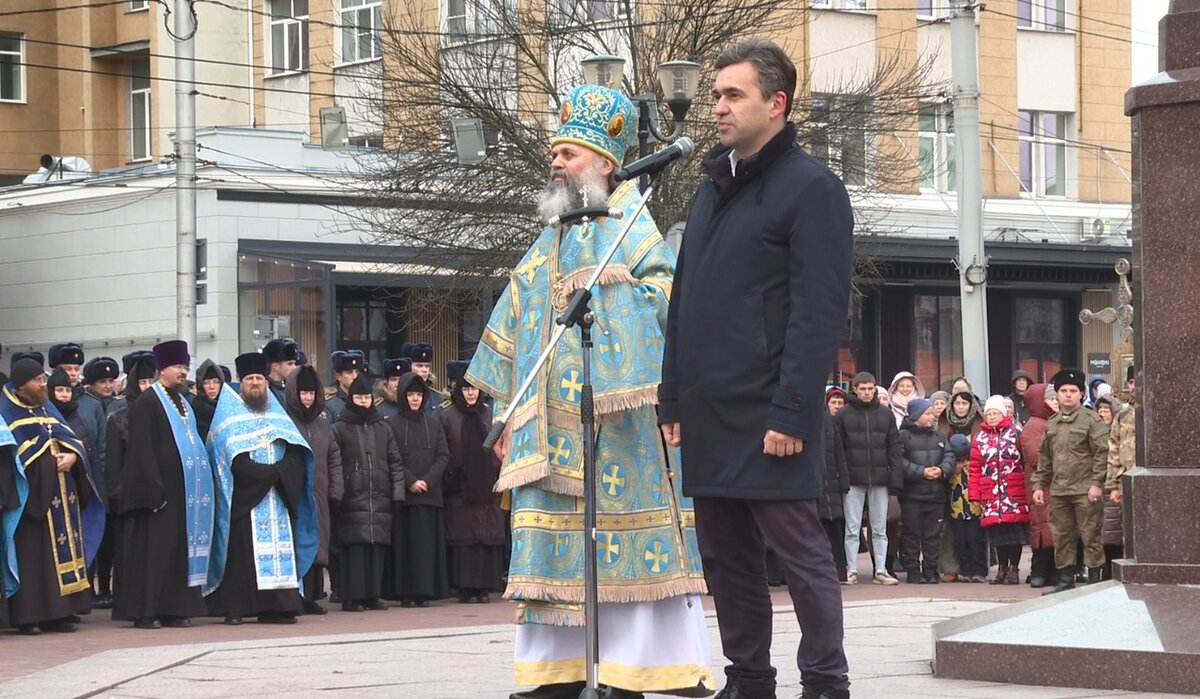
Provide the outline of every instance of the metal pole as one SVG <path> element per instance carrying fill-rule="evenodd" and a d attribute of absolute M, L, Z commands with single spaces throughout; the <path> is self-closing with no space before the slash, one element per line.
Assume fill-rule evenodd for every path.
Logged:
<path fill-rule="evenodd" d="M 989 382 L 986 283 L 987 266 L 982 229 L 982 201 L 979 111 L 978 60 L 975 7 L 972 0 L 955 0 L 951 22 L 953 97 L 959 226 L 958 231 L 958 264 L 960 276 L 961 317 L 964 373 L 978 396 L 990 395 Z"/>
<path fill-rule="evenodd" d="M 175 154 L 176 158 L 177 258 L 177 338 L 187 342 L 190 353 L 194 356 L 199 352 L 196 343 L 197 328 L 196 313 L 196 218 L 195 63 L 194 36 L 196 29 L 191 2 L 187 0 L 174 0 L 174 13 L 176 95 L 176 123 Z"/>

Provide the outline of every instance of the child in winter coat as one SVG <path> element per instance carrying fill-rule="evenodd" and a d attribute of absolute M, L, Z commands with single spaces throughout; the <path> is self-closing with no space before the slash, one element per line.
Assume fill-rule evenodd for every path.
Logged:
<path fill-rule="evenodd" d="M 980 505 L 968 499 L 969 481 L 969 466 L 972 443 L 971 438 L 964 434 L 954 434 L 949 438 L 950 448 L 954 452 L 956 461 L 953 474 L 950 480 L 950 525 L 953 530 L 953 544 L 960 568 L 959 580 L 963 582 L 978 583 L 986 581 L 988 571 L 987 546 L 980 523 Z"/>
<path fill-rule="evenodd" d="M 947 483 L 954 466 L 954 454 L 948 447 L 946 437 L 936 429 L 936 412 L 931 401 L 923 398 L 914 398 L 907 402 L 907 415 L 900 430 L 900 439 L 903 449 L 904 487 L 900 494 L 903 528 L 901 544 L 908 583 L 939 583 L 938 574 L 939 552 L 947 499 Z"/>

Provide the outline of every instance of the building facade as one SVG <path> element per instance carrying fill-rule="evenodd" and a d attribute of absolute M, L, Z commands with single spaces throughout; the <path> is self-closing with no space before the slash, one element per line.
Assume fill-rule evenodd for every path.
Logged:
<path fill-rule="evenodd" d="M 449 67 L 460 47 L 490 31 L 484 10 L 497 3 L 462 0 L 238 0 L 219 5 L 200 3 L 197 54 L 213 61 L 198 65 L 200 126 L 256 126 L 256 132 L 214 128 L 204 134 L 199 188 L 200 236 L 209 242 L 208 302 L 199 312 L 202 354 L 225 360 L 269 335 L 293 335 L 316 354 L 347 346 L 366 346 L 377 359 L 394 353 L 403 339 L 436 339 L 440 361 L 466 355 L 485 309 L 414 301 L 414 294 L 438 295 L 439 274 L 403 266 L 404 250 L 367 244 L 375 236 L 355 225 L 354 202 L 335 180 L 353 175 L 353 162 L 320 150 L 322 107 L 344 107 L 350 147 L 413 147 L 386 141 L 377 109 L 389 75 L 405 68 L 388 63 L 389 28 L 397 15 L 426 17 L 427 33 L 413 32 L 412 41 L 434 40 Z M 1122 100 L 1131 80 L 1131 0 L 997 0 L 978 13 L 989 338 L 992 389 L 1003 391 L 1016 368 L 1045 379 L 1062 366 L 1083 365 L 1090 355 L 1107 353 L 1118 369 L 1126 352 L 1112 327 L 1078 323 L 1079 310 L 1115 304 L 1114 260 L 1130 254 L 1130 131 Z M 944 385 L 961 372 L 959 277 L 955 266 L 957 223 L 952 110 L 944 94 L 928 94 L 895 129 L 871 129 L 884 108 L 856 103 L 861 119 L 828 126 L 812 148 L 843 176 L 855 202 L 861 275 L 834 381 L 867 369 L 886 379 L 899 370 L 913 370 L 928 387 Z M 0 123 L 18 125 L 0 132 L 0 172 L 21 174 L 37 163 L 35 152 L 84 155 L 98 169 L 155 162 L 170 151 L 173 95 L 171 42 L 154 3 L 143 9 L 132 5 L 90 12 L 86 32 L 65 13 L 0 19 L 0 71 L 6 45 L 22 51 L 21 100 L 6 99 L 0 74 Z M 143 227 L 140 239 L 114 221 L 103 236 L 49 212 L 95 198 L 122 178 L 152 189 L 168 183 L 170 165 L 94 178 L 88 195 L 14 190 L 0 197 L 22 205 L 0 210 L 0 259 L 37 263 L 37 248 L 6 252 L 29 242 L 18 230 L 52 230 L 81 254 L 115 255 L 139 243 L 155 253 L 147 272 L 164 282 L 139 306 L 137 281 L 120 281 L 111 301 L 154 313 L 143 322 L 115 312 L 121 329 L 88 330 L 95 298 L 51 287 L 54 303 L 7 287 L 0 322 L 5 349 L 61 340 L 144 342 L 174 329 L 170 197 L 165 191 L 117 210 Z M 927 79 L 948 85 L 950 74 L 949 0 L 811 0 L 781 6 L 789 30 L 778 36 L 800 67 L 804 121 L 820 131 L 822 115 L 847 110 L 846 75 L 868 80 L 887 64 L 927 65 Z M 564 0 L 569 10 L 600 23 L 620 20 L 617 1 Z M 516 91 L 513 105 L 549 125 L 554 117 L 546 98 Z M 881 153 L 910 172 L 903 185 L 882 181 L 870 154 Z M 101 116 L 67 107 L 62 95 L 85 95 L 119 107 Z M 88 73 L 55 70 L 39 85 L 39 63 L 85 67 Z M 51 317 L 50 308 L 81 308 L 74 323 Z M 148 81 L 149 118 L 133 114 Z M 88 50 L 37 43 L 44 35 Z M 143 121 L 150 122 L 147 146 L 137 151 Z M 109 239 L 123 241 L 117 251 L 103 248 Z"/>

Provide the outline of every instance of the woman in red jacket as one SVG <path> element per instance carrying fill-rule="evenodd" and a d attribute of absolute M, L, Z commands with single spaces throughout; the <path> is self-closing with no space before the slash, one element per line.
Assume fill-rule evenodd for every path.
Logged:
<path fill-rule="evenodd" d="M 980 504 L 981 510 L 980 520 L 991 546 L 996 550 L 999 568 L 992 584 L 1019 585 L 1019 564 L 1022 548 L 1030 539 L 1030 516 L 1025 484 L 1024 463 L 1020 443 L 1021 429 L 1007 414 L 1002 395 L 989 397 L 984 408 L 984 423 L 972 445 L 968 477 L 969 499 Z"/>

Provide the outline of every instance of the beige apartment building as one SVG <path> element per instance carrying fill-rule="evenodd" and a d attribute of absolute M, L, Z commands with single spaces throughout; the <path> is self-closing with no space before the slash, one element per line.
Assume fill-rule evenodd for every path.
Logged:
<path fill-rule="evenodd" d="M 1043 379 L 1064 365 L 1083 365 L 1092 354 L 1108 353 L 1114 381 L 1127 354 L 1111 326 L 1080 326 L 1078 312 L 1115 304 L 1114 260 L 1130 253 L 1130 130 L 1122 99 L 1131 82 L 1130 0 L 994 0 L 978 13 L 983 182 L 993 388 L 1002 389 L 1015 368 Z M 488 30 L 487 14 L 520 0 L 226 0 L 197 3 L 198 126 L 245 126 L 273 133 L 300 132 L 307 143 L 320 143 L 320 108 L 344 106 L 351 146 L 372 147 L 385 143 L 378 119 L 369 113 L 383 70 L 401 70 L 384 56 L 389 18 L 403 12 L 426 18 L 420 41 L 435 35 L 447 57 Z M 822 151 L 855 193 L 861 221 L 859 249 L 877 261 L 883 278 L 854 302 L 839 365 L 830 369 L 848 375 L 861 368 L 886 376 L 911 369 L 929 386 L 945 383 L 961 371 L 958 276 L 953 265 L 957 219 L 951 103 L 932 94 L 894 134 L 847 127 L 827 134 Z M 96 170 L 159 161 L 170 154 L 174 107 L 173 48 L 159 4 L 134 0 L 124 5 L 0 17 L 0 179 L 8 184 L 35 170 L 42 154 L 81 156 Z M 935 80 L 950 81 L 948 0 L 795 0 L 782 5 L 789 31 L 777 37 L 794 53 L 810 103 L 836 111 L 846 74 L 869 75 L 896 57 L 906 65 L 928 58 Z M 329 274 L 329 346 L 366 342 L 383 357 L 394 353 L 403 306 L 370 289 L 386 278 L 337 276 L 347 251 L 316 240 L 269 247 L 269 253 L 339 266 Z M 622 21 L 623 0 L 549 0 L 547 12 L 565 12 L 599 25 Z M 878 191 L 867 152 L 885 148 L 908 160 L 914 175 L 905 186 Z M 265 192 L 236 196 L 247 206 L 322 206 L 321 194 Z M 553 121 L 547 97 L 530 93 L 516 74 L 496 77 L 512 83 L 526 117 Z M 440 341 L 467 353 L 474 323 L 447 317 Z M 9 0 L 17 9 L 77 4 L 79 0 Z M 370 319 L 348 337 L 341 321 L 347 315 Z M 272 313 L 263 290 L 256 312 Z M 366 269 L 371 261 L 354 257 L 352 269 Z M 647 11 L 662 12 L 663 3 L 647 3 Z"/>

